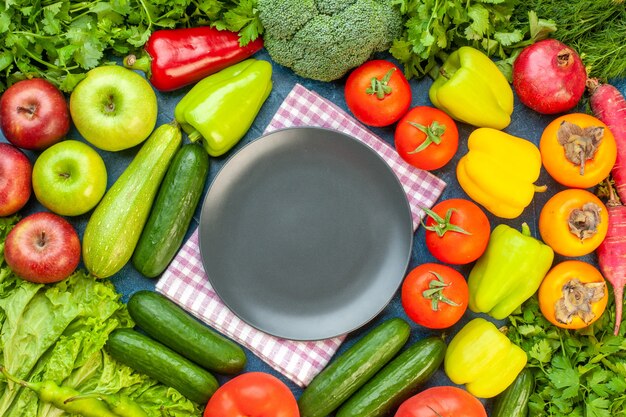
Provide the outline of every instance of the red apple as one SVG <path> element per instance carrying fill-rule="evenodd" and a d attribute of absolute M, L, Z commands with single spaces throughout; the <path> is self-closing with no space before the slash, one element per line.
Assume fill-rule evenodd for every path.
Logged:
<path fill-rule="evenodd" d="M 78 235 L 73 226 L 61 216 L 48 212 L 38 212 L 21 219 L 8 234 L 5 243 L 4 254 L 7 265 L 21 278 L 34 283 L 51 283 L 60 281 L 70 276 L 76 268 L 80 260 L 81 247 Z"/>
<path fill-rule="evenodd" d="M 0 217 L 8 216 L 17 212 L 26 204 L 30 197 L 31 193 L 31 184 L 32 164 L 26 155 L 16 147 L 7 143 L 0 143 Z"/>
<path fill-rule="evenodd" d="M 19 81 L 9 87 L 0 98 L 0 128 L 8 141 L 21 148 L 33 150 L 42 150 L 58 142 L 68 133 L 70 126 L 70 119 L 68 103 L 60 90 L 48 81 L 38 78 Z"/>

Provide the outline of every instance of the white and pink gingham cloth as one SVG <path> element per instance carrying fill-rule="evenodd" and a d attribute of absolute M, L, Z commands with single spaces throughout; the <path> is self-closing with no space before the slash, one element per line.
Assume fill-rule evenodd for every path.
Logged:
<path fill-rule="evenodd" d="M 303 388 L 325 367 L 344 340 L 345 336 L 316 341 L 292 341 L 271 336 L 252 327 L 239 318 L 223 304 L 211 286 L 203 269 L 198 242 L 198 233 L 197 229 L 181 249 L 157 283 L 156 290 L 169 298 L 201 320 L 244 346 L 279 372 Z M 264 132 L 268 133 L 277 129 L 298 126 L 316 126 L 337 130 L 357 138 L 378 152 L 397 175 L 406 193 L 412 211 L 414 230 L 418 227 L 423 212 L 420 207 L 431 207 L 440 196 L 446 184 L 440 179 L 429 173 L 410 166 L 396 152 L 393 148 L 376 136 L 336 105 L 297 83 L 281 105 Z"/>

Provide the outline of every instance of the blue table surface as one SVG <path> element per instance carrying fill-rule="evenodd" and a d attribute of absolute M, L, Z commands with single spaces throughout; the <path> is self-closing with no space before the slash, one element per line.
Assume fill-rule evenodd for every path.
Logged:
<path fill-rule="evenodd" d="M 344 79 L 328 83 L 305 79 L 297 76 L 290 70 L 273 63 L 274 88 L 248 133 L 235 148 L 222 157 L 212 158 L 209 176 L 205 189 L 205 193 L 219 170 L 232 154 L 244 145 L 260 136 L 282 102 L 296 83 L 316 92 L 347 110 L 344 95 Z M 525 138 L 537 144 L 546 125 L 557 116 L 541 115 L 525 107 L 516 98 L 512 122 L 504 131 L 513 135 Z M 564 188 L 553 181 L 543 169 L 538 184 L 547 184 L 548 192 L 536 194 L 533 201 L 518 218 L 510 220 L 499 219 L 488 213 L 492 228 L 501 222 L 519 228 L 524 221 L 530 225 L 533 236 L 538 237 L 537 220 L 541 208 L 550 196 Z M 456 162 L 467 152 L 467 139 L 474 127 L 459 123 L 460 144 L 459 149 L 453 160 L 441 169 L 432 172 L 448 184 L 440 199 L 467 198 L 457 181 L 455 173 Z M 157 280 L 143 277 L 129 263 L 119 272 L 110 278 L 125 301 L 136 291 L 144 289 L 153 290 Z M 402 308 L 398 291 L 388 305 L 376 318 L 361 328 L 349 334 L 338 353 L 343 352 L 368 331 L 386 319 L 393 317 L 402 317 L 409 321 Z M 114 153 L 99 150 L 106 164 L 108 173 L 108 188 L 112 185 L 137 152 L 138 147 Z M 168 93 L 157 93 L 159 107 L 157 125 L 168 123 L 173 120 L 174 107 L 190 88 Z M 424 230 L 421 226 L 415 234 L 409 270 L 422 263 L 437 262 L 429 253 L 424 244 Z M 244 371 L 264 371 L 277 376 L 289 386 L 297 398 L 301 393 L 302 389 L 275 371 L 251 352 L 247 351 L 248 363 Z M 429 105 L 428 90 L 432 82 L 429 78 L 419 80 L 411 80 L 412 106 Z M 442 331 L 432 331 L 412 323 L 410 343 L 431 335 L 440 335 Z M 392 146 L 395 125 L 382 128 L 370 128 L 373 132 Z M 474 314 L 468 310 L 460 322 L 445 332 L 449 340 L 462 326 L 474 317 L 481 316 L 493 320 L 487 316 Z M 441 368 L 424 387 L 452 384 Z M 68 218 L 78 231 L 81 238 L 91 212 L 84 215 Z M 33 196 L 25 208 L 19 213 L 23 216 L 44 209 Z M 188 237 L 198 224 L 201 204 L 200 203 L 187 233 Z M 626 79 L 611 81 L 622 93 L 626 93 Z M 84 141 L 76 130 L 72 128 L 67 138 Z M 254 57 L 272 62 L 269 56 L 263 49 Z M 455 267 L 466 276 L 472 265 Z M 580 259 L 596 264 L 595 256 L 590 255 Z M 37 153 L 27 152 L 32 162 L 36 159 Z M 574 111 L 586 111 L 583 103 Z M 390 59 L 388 55 L 382 54 L 376 58 Z M 218 376 L 221 382 L 227 381 L 226 377 Z M 555 263 L 564 258 L 556 256 Z M 0 140 L 6 141 L 3 135 Z"/>

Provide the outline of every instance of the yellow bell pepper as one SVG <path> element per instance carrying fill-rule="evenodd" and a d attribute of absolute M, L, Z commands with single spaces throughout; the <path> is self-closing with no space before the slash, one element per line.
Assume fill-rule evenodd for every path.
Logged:
<path fill-rule="evenodd" d="M 512 219 L 518 217 L 531 202 L 536 191 L 542 191 L 546 188 L 533 185 L 539 177 L 541 166 L 541 155 L 539 149 L 530 141 L 490 128 L 479 128 L 471 133 L 468 140 L 468 153 L 461 158 L 457 166 L 456 174 L 460 185 L 469 197 L 483 206 L 494 215 L 503 218 Z"/>
<path fill-rule="evenodd" d="M 491 398 L 501 393 L 512 383 L 525 366 L 527 362 L 527 356 L 524 350 L 510 341 L 494 324 L 482 318 L 475 318 L 464 326 L 454 337 L 449 344 L 444 359 L 444 369 L 446 374 L 454 384 L 465 384 L 466 390 L 478 398 Z"/>
<path fill-rule="evenodd" d="M 502 129 L 509 125 L 514 106 L 514 100 L 512 88 L 506 78 L 491 59 L 481 51 L 468 46 L 464 46 L 451 53 L 439 70 L 439 74 L 429 90 L 429 97 L 434 106 L 446 112 L 454 119 L 479 127 L 486 127 Z"/>

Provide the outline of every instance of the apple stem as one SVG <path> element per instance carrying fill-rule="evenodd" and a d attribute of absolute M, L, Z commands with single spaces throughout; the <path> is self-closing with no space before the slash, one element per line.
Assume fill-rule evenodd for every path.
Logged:
<path fill-rule="evenodd" d="M 46 235 L 44 231 L 42 231 L 38 238 L 37 245 L 41 248 L 43 248 L 45 246 L 46 242 Z"/>
<path fill-rule="evenodd" d="M 17 109 L 18 113 L 26 113 L 28 118 L 31 119 L 33 118 L 36 112 L 37 108 L 37 106 L 33 104 L 31 104 L 27 106 L 18 106 Z"/>
<path fill-rule="evenodd" d="M 111 113 L 115 111 L 115 105 L 114 98 L 113 96 L 109 96 L 107 101 L 104 104 L 104 110 L 107 112 Z"/>

